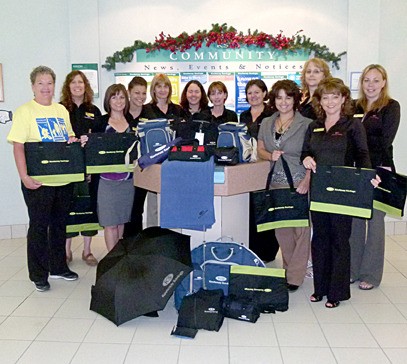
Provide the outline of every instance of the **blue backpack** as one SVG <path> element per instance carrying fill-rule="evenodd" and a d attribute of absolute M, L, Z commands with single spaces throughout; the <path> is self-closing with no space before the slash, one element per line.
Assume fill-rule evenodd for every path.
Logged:
<path fill-rule="evenodd" d="M 238 148 L 239 154 L 239 163 L 248 162 L 257 162 L 257 143 L 255 139 L 251 137 L 248 133 L 246 124 L 242 123 L 230 122 L 219 124 L 218 128 L 219 132 L 217 142 L 217 147 L 234 147 Z"/>
<path fill-rule="evenodd" d="M 147 120 L 141 119 L 137 126 L 137 133 L 140 139 L 140 144 L 141 156 L 151 152 L 173 140 L 173 134 L 170 128 L 170 122 L 166 119 L 157 119 Z"/>

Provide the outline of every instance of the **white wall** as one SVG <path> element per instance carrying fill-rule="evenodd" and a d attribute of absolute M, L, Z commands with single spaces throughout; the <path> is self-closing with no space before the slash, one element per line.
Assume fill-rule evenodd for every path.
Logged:
<path fill-rule="evenodd" d="M 0 26 L 0 62 L 3 66 L 4 90 L 5 102 L 0 102 L 0 109 L 10 110 L 14 111 L 17 107 L 32 98 L 29 75 L 33 68 L 41 64 L 47 65 L 54 69 L 57 75 L 56 90 L 60 90 L 66 71 L 70 68 L 68 9 L 68 2 L 64 0 L 56 0 L 52 1 L 42 0 L 25 1 L 21 0 L 0 0 L 1 17 Z M 6 138 L 12 124 L 0 124 L 0 153 L 1 157 L 0 170 L 1 181 L 0 202 L 0 226 L 26 223 L 28 219 L 20 188 L 20 183 L 13 159 L 11 145 L 6 142 Z"/>
<path fill-rule="evenodd" d="M 226 24 L 246 33 L 249 28 L 253 31 L 257 29 L 268 33 L 276 34 L 282 29 L 286 35 L 291 35 L 302 29 L 304 34 L 319 43 L 328 45 L 332 51 L 337 53 L 347 49 L 347 24 L 348 10 L 347 1 L 331 1 L 309 0 L 305 2 L 300 0 L 287 0 L 283 2 L 274 0 L 254 0 L 250 1 L 240 0 L 226 0 L 221 2 L 214 0 L 175 1 L 171 3 L 167 1 L 158 1 L 152 4 L 139 0 L 120 0 L 120 7 L 110 1 L 99 1 L 100 27 L 100 44 L 101 54 L 104 58 L 125 47 L 133 44 L 134 40 L 139 39 L 151 42 L 162 31 L 175 37 L 183 31 L 190 33 L 200 29 L 209 29 L 213 23 Z M 105 78 L 102 74 L 102 87 L 106 89 L 114 80 L 111 72 L 104 72 Z M 118 64 L 117 71 L 129 70 L 131 66 Z M 336 73 L 339 77 L 345 77 L 345 66 Z M 117 27 L 113 25 L 118 18 L 121 24 Z"/>
<path fill-rule="evenodd" d="M 407 24 L 405 20 L 407 13 L 407 2 L 403 1 L 387 0 L 381 0 L 380 18 L 379 49 L 380 49 L 378 63 L 384 65 L 388 71 L 390 92 L 393 98 L 397 99 L 401 104 L 402 118 L 399 130 L 396 137 L 394 154 L 396 166 L 402 174 L 407 174 L 407 152 L 406 143 L 407 127 L 405 114 L 407 116 L 407 98 L 406 79 L 404 67 L 406 66 L 407 54 L 406 42 L 407 36 Z"/>
<path fill-rule="evenodd" d="M 287 0 L 283 2 L 279 0 L 225 0 L 221 2 L 213 0 L 182 0 L 170 2 L 161 0 L 150 2 L 143 0 L 55 0 L 51 1 L 39 0 L 0 0 L 2 19 L 0 23 L 0 61 L 3 65 L 5 94 L 6 101 L 0 104 L 0 109 L 12 110 L 32 97 L 28 76 L 33 67 L 42 64 L 50 65 L 57 73 L 56 99 L 59 99 L 61 84 L 72 63 L 104 63 L 107 56 L 132 44 L 137 39 L 152 41 L 162 31 L 175 36 L 183 31 L 193 32 L 199 29 L 209 29 L 212 23 L 226 23 L 246 33 L 248 29 L 277 34 L 281 28 L 287 36 L 300 30 L 314 41 L 326 45 L 335 53 L 347 50 L 339 71 L 334 71 L 334 75 L 343 78 L 348 84 L 350 71 L 359 71 L 366 65 L 372 63 L 382 63 L 389 72 L 392 95 L 404 105 L 407 95 L 401 74 L 406 52 L 403 41 L 407 38 L 407 28 L 404 17 L 407 12 L 407 6 L 404 0 L 326 0 Z M 0 150 L 2 157 L 0 168 L 1 181 L 0 198 L 0 226 L 27 223 L 27 216 L 19 188 L 19 181 L 14 164 L 11 147 L 5 140 L 11 124 L 0 124 Z M 402 144 L 402 136 L 406 131 L 403 124 L 395 144 L 396 162 L 401 172 L 407 173 L 407 157 Z M 100 99 L 95 100 L 99 107 L 105 90 L 114 80 L 113 72 L 100 69 Z M 129 65 L 118 65 L 117 71 L 128 69 Z"/>

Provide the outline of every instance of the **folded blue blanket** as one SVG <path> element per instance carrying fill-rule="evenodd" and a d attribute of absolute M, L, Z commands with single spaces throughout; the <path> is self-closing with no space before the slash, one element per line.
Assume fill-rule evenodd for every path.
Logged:
<path fill-rule="evenodd" d="M 161 195 L 160 226 L 163 228 L 179 228 L 204 231 L 212 226 L 215 222 L 214 205 L 214 165 L 213 156 L 208 162 L 196 162 L 170 161 L 166 160 L 162 165 L 161 172 Z"/>

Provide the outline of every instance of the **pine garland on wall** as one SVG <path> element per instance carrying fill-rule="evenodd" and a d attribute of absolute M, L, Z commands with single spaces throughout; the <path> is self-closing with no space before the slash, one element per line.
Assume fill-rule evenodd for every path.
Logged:
<path fill-rule="evenodd" d="M 163 50 L 169 50 L 172 52 L 183 52 L 193 48 L 197 50 L 204 46 L 208 47 L 214 44 L 222 47 L 235 49 L 244 46 L 255 46 L 261 48 L 272 48 L 286 53 L 307 52 L 314 57 L 317 57 L 333 64 L 338 70 L 341 57 L 347 53 L 345 51 L 338 54 L 331 52 L 327 46 L 319 44 L 302 34 L 302 30 L 289 37 L 285 36 L 281 30 L 276 36 L 256 30 L 252 32 L 249 28 L 248 33 L 238 32 L 234 27 L 229 26 L 225 23 L 221 25 L 217 23 L 212 25 L 211 30 L 199 30 L 192 34 L 184 32 L 176 37 L 173 37 L 162 32 L 155 39 L 154 43 L 147 43 L 137 39 L 132 46 L 126 47 L 121 51 L 116 51 L 113 55 L 106 58 L 105 62 L 102 66 L 109 71 L 116 69 L 116 63 L 124 63 L 131 62 L 134 56 L 135 51 L 141 49 L 145 49 L 147 53 Z"/>

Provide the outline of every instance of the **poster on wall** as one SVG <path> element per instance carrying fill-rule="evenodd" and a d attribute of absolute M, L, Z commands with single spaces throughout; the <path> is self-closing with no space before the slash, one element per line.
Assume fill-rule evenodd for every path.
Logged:
<path fill-rule="evenodd" d="M 246 72 L 244 73 L 236 73 L 235 76 L 236 104 L 235 109 L 236 113 L 240 114 L 244 111 L 248 109 L 250 106 L 246 98 L 246 86 L 249 81 L 253 79 L 259 79 L 261 75 L 260 73 L 253 73 Z"/>
<path fill-rule="evenodd" d="M 351 72 L 350 75 L 350 90 L 353 92 L 359 91 L 359 81 L 362 74 L 362 72 L 358 72 L 360 71 L 356 72 Z"/>
<path fill-rule="evenodd" d="M 124 85 L 127 90 L 128 86 L 131 81 L 134 77 L 140 77 L 144 78 L 147 82 L 147 96 L 146 103 L 148 103 L 151 101 L 151 97 L 150 92 L 151 82 L 155 74 L 153 73 L 134 72 L 131 72 L 127 73 L 116 73 L 114 74 L 115 78 L 115 83 L 120 83 Z"/>
<path fill-rule="evenodd" d="M 98 64 L 94 63 L 88 63 L 84 64 L 72 64 L 72 70 L 78 70 L 83 72 L 87 78 L 94 93 L 94 98 L 98 98 L 99 96 L 99 91 L 98 70 Z"/>
<path fill-rule="evenodd" d="M 0 62 L 0 102 L 4 102 L 4 97 L 3 80 L 3 76 L 2 65 Z"/>
<path fill-rule="evenodd" d="M 185 90 L 184 89 L 188 82 L 195 80 L 200 82 L 204 88 L 206 93 L 209 86 L 208 81 L 208 74 L 205 72 L 181 72 L 180 75 L 180 90 L 183 90 Z M 181 99 L 182 91 L 180 93 L 180 97 L 179 102 Z"/>
<path fill-rule="evenodd" d="M 151 95 L 150 91 L 152 80 L 156 73 L 146 72 L 120 72 L 114 74 L 115 78 L 115 83 L 120 83 L 124 85 L 126 89 L 128 89 L 128 85 L 134 77 L 140 77 L 144 78 L 147 82 L 147 96 L 146 103 L 149 103 L 151 100 Z M 178 104 L 181 97 L 180 90 L 180 75 L 176 73 L 170 74 L 172 73 L 167 73 L 166 75 L 169 79 L 171 83 L 172 91 L 171 101 Z"/>
<path fill-rule="evenodd" d="M 209 83 L 208 89 L 212 82 L 219 81 L 223 83 L 228 91 L 228 96 L 225 102 L 225 108 L 230 109 L 234 110 L 236 106 L 235 103 L 236 98 L 235 95 L 235 77 L 234 73 L 230 72 L 209 72 L 208 75 L 208 85 Z M 206 91 L 208 91 L 207 88 Z"/>

